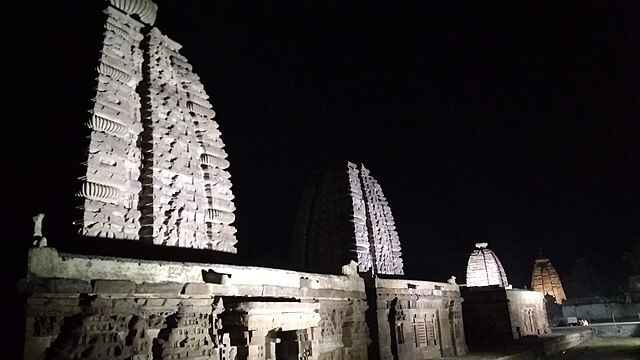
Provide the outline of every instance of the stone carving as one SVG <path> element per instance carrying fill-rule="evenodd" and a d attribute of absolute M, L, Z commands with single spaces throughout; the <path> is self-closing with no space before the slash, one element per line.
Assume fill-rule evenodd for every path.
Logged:
<path fill-rule="evenodd" d="M 493 251 L 487 248 L 488 244 L 486 243 L 475 243 L 476 248 L 471 254 L 468 261 L 466 276 L 467 276 L 467 281 L 466 285 L 471 287 L 497 285 L 501 287 L 510 288 L 505 271 L 500 261 Z"/>
<path fill-rule="evenodd" d="M 454 285 L 457 285 L 456 280 L 456 276 L 454 276 L 452 275 L 447 281 L 447 283 Z"/>
<path fill-rule="evenodd" d="M 359 267 L 360 271 L 365 272 L 370 270 L 372 266 L 370 243 L 367 225 L 367 212 L 358 170 L 356 165 L 347 161 L 349 180 L 349 186 L 353 209 L 353 218 L 355 243 Z"/>
<path fill-rule="evenodd" d="M 33 239 L 32 246 L 37 247 L 47 247 L 47 240 L 45 236 L 44 238 L 42 227 L 43 229 L 43 223 L 45 215 L 46 214 L 40 213 L 35 216 L 31 217 L 34 224 L 33 235 L 32 234 Z"/>
<path fill-rule="evenodd" d="M 458 285 L 421 281 L 376 279 L 376 298 L 372 299 L 376 307 L 379 345 L 377 344 L 380 359 L 429 359 L 464 355 L 467 351 L 464 338 L 461 303 L 461 299 Z"/>
<path fill-rule="evenodd" d="M 140 115 L 140 98 L 135 89 L 141 79 L 142 54 L 139 45 L 143 37 L 141 31 L 143 24 L 113 8 L 109 7 L 104 11 L 107 16 L 100 61 L 97 70 L 97 91 L 86 124 L 89 131 L 89 146 L 85 163 L 86 173 L 80 179 L 81 183 L 78 192 L 80 214 L 74 222 L 80 234 L 90 236 L 123 239 L 138 239 L 140 229 L 138 203 L 140 188 L 140 150 L 137 144 L 139 134 L 142 130 Z M 119 5 L 124 6 L 127 1 L 119 1 Z"/>
<path fill-rule="evenodd" d="M 537 258 L 535 262 L 532 274 L 531 286 L 532 290 L 542 293 L 544 295 L 550 295 L 554 298 L 556 303 L 561 304 L 567 299 L 558 273 L 548 258 Z"/>
<path fill-rule="evenodd" d="M 156 15 L 158 6 L 150 0 L 110 0 L 110 4 L 118 8 L 128 14 L 134 15 L 138 15 L 141 20 L 145 23 L 151 25 L 155 22 Z"/>
<path fill-rule="evenodd" d="M 359 276 L 358 273 L 358 265 L 355 261 L 351 260 L 349 264 L 343 266 L 342 269 L 342 274 L 348 276 L 352 277 L 356 277 Z"/>
<path fill-rule="evenodd" d="M 372 242 L 375 273 L 403 275 L 403 263 L 400 244 L 399 237 L 395 229 L 395 223 L 389 206 L 379 184 L 370 174 L 369 170 L 362 165 L 361 168 L 361 177 L 367 204 L 369 232 Z"/>
<path fill-rule="evenodd" d="M 100 315 L 79 314 L 65 318 L 60 328 L 60 332 L 47 353 L 47 360 L 90 359 L 130 359 L 137 354 L 144 354 L 148 352 L 149 346 L 146 336 L 146 324 L 142 319 L 134 315 L 130 316 L 117 314 L 108 316 Z"/>
<path fill-rule="evenodd" d="M 235 221 L 233 198 L 227 169 L 229 165 L 217 125 L 213 119 L 215 113 L 212 109 L 202 85 L 192 70 L 186 58 L 178 53 L 180 46 L 155 28 L 149 32 L 149 46 L 145 54 L 148 61 L 144 70 L 148 77 L 148 88 L 144 99 L 149 105 L 144 121 L 143 138 L 149 139 L 142 144 L 145 156 L 142 162 L 150 166 L 143 175 L 150 180 L 143 186 L 142 195 L 150 200 L 142 204 L 142 212 L 148 228 L 143 237 L 150 238 L 155 244 L 208 249 L 229 252 L 236 252 L 235 228 L 230 225 Z"/>
<path fill-rule="evenodd" d="M 342 265 L 351 260 L 357 260 L 358 272 L 371 272 L 375 274 L 389 274 L 398 275 L 403 274 L 403 265 L 400 241 L 395 228 L 395 223 L 389 206 L 379 184 L 364 166 L 359 167 L 347 161 L 345 170 L 344 165 L 329 170 L 313 186 L 308 188 L 296 229 L 296 244 L 300 258 L 304 262 L 303 267 L 314 271 L 337 272 Z"/>
<path fill-rule="evenodd" d="M 232 224 L 235 220 L 228 161 L 213 110 L 203 86 L 185 57 L 179 54 L 180 45 L 162 34 L 158 29 L 143 26 L 155 22 L 157 7 L 151 0 L 110 0 L 110 6 L 105 11 L 107 16 L 100 60 L 97 68 L 97 91 L 86 122 L 90 140 L 85 164 L 86 172 L 81 178 L 77 194 L 80 212 L 74 222 L 80 234 L 88 236 L 132 240 L 142 239 L 154 244 L 215 250 L 236 253 L 236 231 Z"/>
<path fill-rule="evenodd" d="M 200 306 L 184 304 L 180 305 L 177 312 L 165 318 L 165 324 L 154 341 L 153 350 L 154 358 L 163 359 L 188 359 L 219 358 L 221 349 L 228 344 L 222 344 L 223 335 L 219 333 L 222 326 L 217 316 L 225 310 L 221 299 L 213 306 Z M 228 360 L 232 360 L 235 358 L 227 356 Z"/>

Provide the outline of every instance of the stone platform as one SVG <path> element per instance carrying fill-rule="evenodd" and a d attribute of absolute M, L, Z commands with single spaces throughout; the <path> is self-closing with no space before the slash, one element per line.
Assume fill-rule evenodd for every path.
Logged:
<path fill-rule="evenodd" d="M 345 276 L 314 274 L 266 268 L 225 265 L 149 261 L 108 257 L 89 257 L 58 252 L 53 248 L 32 248 L 29 254 L 28 275 L 21 283 L 21 289 L 27 297 L 24 359 L 59 359 L 80 357 L 86 359 L 219 359 L 223 360 L 286 357 L 313 359 L 366 359 L 370 333 L 364 316 L 367 308 L 364 280 L 355 273 Z"/>
<path fill-rule="evenodd" d="M 473 352 L 464 356 L 456 357 L 447 357 L 444 359 L 453 360 L 541 360 L 546 359 L 562 352 L 580 345 L 594 338 L 594 332 L 588 328 L 578 328 L 574 327 L 570 328 L 555 329 L 551 334 L 538 338 L 524 339 L 520 342 L 509 347 L 495 351 L 477 352 Z"/>

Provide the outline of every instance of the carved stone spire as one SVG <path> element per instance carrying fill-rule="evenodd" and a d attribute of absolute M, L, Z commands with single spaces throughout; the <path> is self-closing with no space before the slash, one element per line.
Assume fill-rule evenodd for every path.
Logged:
<path fill-rule="evenodd" d="M 89 132 L 86 168 L 77 192 L 79 213 L 74 222 L 80 235 L 101 238 L 144 240 L 152 244 L 215 250 L 235 253 L 234 207 L 227 157 L 209 98 L 187 59 L 179 53 L 181 45 L 164 35 L 156 28 L 149 27 L 155 22 L 157 7 L 151 0 L 110 0 L 106 11 L 105 32 L 100 60 L 97 69 L 97 92 L 86 122 Z"/>

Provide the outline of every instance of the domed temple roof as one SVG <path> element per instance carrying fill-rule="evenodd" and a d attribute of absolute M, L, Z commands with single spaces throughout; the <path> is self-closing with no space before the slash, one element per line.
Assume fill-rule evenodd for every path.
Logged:
<path fill-rule="evenodd" d="M 469 287 L 475 287 L 497 285 L 501 287 L 510 287 L 507 278 L 506 274 L 500 261 L 494 252 L 486 247 L 489 245 L 486 243 L 475 243 L 476 248 L 471 254 L 468 261 L 467 270 L 467 281 L 466 285 Z"/>

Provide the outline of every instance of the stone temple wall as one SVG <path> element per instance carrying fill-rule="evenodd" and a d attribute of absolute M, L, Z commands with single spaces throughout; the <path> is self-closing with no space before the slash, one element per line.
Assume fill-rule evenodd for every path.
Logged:
<path fill-rule="evenodd" d="M 484 287 L 463 287 L 461 292 L 465 302 L 462 307 L 465 321 L 465 332 L 467 344 L 473 351 L 505 345 L 526 336 L 535 336 L 548 335 L 550 331 L 545 304 L 544 296 L 538 292 L 518 289 L 507 289 L 497 286 L 488 286 Z"/>
<path fill-rule="evenodd" d="M 377 345 L 378 355 L 380 360 L 403 359 L 408 360 L 429 359 L 454 356 L 461 356 L 467 353 L 462 315 L 462 300 L 458 286 L 453 284 L 411 280 L 381 279 L 375 279 L 376 294 L 375 303 L 378 337 L 379 341 Z"/>
<path fill-rule="evenodd" d="M 205 249 L 236 253 L 234 204 L 227 158 L 209 98 L 187 59 L 179 53 L 181 46 L 153 27 L 157 7 L 151 0 L 111 0 L 106 9 L 105 32 L 97 72 L 96 95 L 86 123 L 89 130 L 86 169 L 81 178 L 77 195 L 79 212 L 74 223 L 79 234 L 88 237 L 139 240 L 157 245 Z"/>
<path fill-rule="evenodd" d="M 33 248 L 29 255 L 29 276 L 21 284 L 23 293 L 27 294 L 25 348 L 25 359 L 253 359 L 257 360 L 278 358 L 366 360 L 369 335 L 365 314 L 367 308 L 364 281 L 353 270 L 346 276 L 310 274 L 283 270 L 225 265 L 143 261 L 123 258 L 100 258 L 58 253 L 54 248 Z"/>
<path fill-rule="evenodd" d="M 550 295 L 554 297 L 556 303 L 561 304 L 567 300 L 559 275 L 552 263 L 546 258 L 539 258 L 541 259 L 536 259 L 532 273 L 531 288 L 535 291 L 539 292 L 544 295 Z"/>

